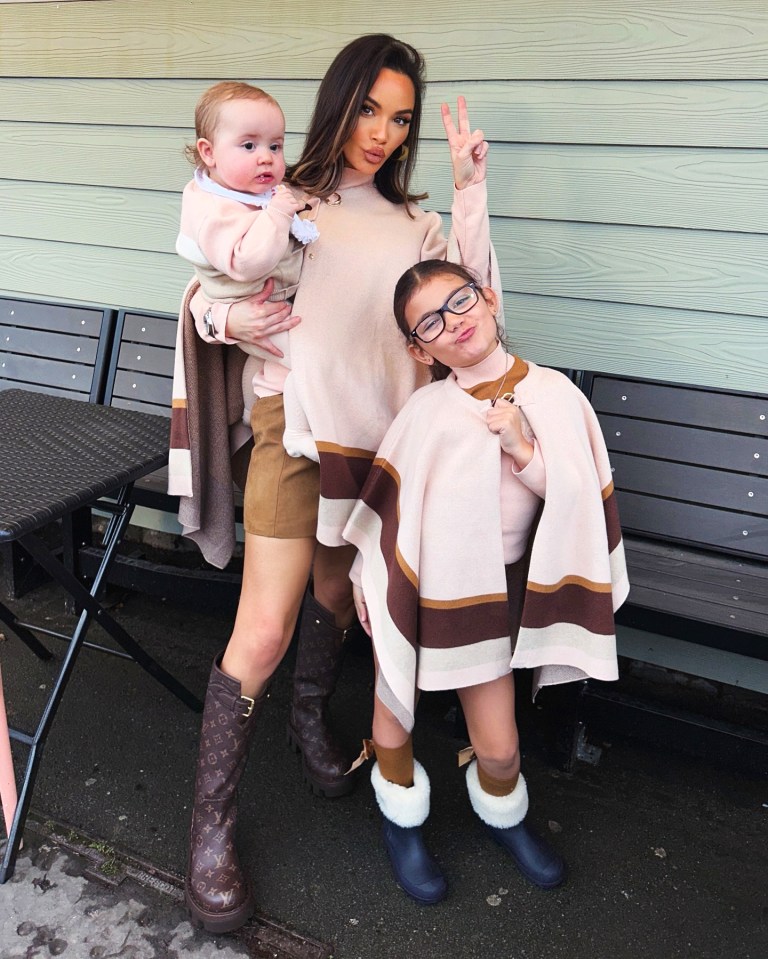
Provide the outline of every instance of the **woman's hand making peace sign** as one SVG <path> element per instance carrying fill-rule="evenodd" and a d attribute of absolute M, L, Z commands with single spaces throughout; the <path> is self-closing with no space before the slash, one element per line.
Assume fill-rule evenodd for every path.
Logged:
<path fill-rule="evenodd" d="M 483 130 L 470 131 L 466 101 L 462 95 L 457 100 L 458 131 L 452 117 L 448 103 L 441 104 L 442 118 L 450 150 L 456 188 L 460 190 L 486 179 L 486 158 L 489 145 L 484 139 Z"/>

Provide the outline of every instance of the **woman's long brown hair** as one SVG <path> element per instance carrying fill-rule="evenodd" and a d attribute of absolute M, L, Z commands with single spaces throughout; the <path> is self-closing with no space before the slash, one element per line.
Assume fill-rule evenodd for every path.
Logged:
<path fill-rule="evenodd" d="M 403 145 L 408 148 L 404 160 L 394 153 L 375 174 L 374 182 L 380 193 L 393 203 L 406 204 L 426 198 L 426 194 L 417 195 L 409 193 L 412 174 L 415 166 L 425 81 L 425 61 L 415 48 L 386 34 L 373 34 L 357 38 L 339 52 L 328 69 L 319 87 L 303 150 L 299 160 L 287 170 L 287 179 L 295 186 L 314 196 L 326 198 L 338 189 L 344 168 L 343 150 L 355 130 L 363 105 L 381 70 L 386 68 L 406 76 L 412 81 L 415 93 L 414 109 L 407 136 Z"/>

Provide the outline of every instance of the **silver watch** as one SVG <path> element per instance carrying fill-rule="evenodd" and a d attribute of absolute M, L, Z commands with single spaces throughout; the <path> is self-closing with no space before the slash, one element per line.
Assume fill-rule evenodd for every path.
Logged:
<path fill-rule="evenodd" d="M 214 338 L 216 333 L 213 321 L 212 310 L 210 307 L 205 313 L 203 317 L 203 324 L 205 335 Z"/>

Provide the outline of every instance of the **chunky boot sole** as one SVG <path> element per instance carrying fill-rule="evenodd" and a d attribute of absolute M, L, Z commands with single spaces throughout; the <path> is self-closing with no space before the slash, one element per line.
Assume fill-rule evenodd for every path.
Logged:
<path fill-rule="evenodd" d="M 350 794 L 354 790 L 356 783 L 356 774 L 352 773 L 332 782 L 328 782 L 318 779 L 312 775 L 307 766 L 300 737 L 293 729 L 289 722 L 287 726 L 287 742 L 290 748 L 301 757 L 302 778 L 310 787 L 313 794 L 325 798 L 336 798 Z"/>
<path fill-rule="evenodd" d="M 254 914 L 256 907 L 253 895 L 250 889 L 246 901 L 235 909 L 229 912 L 218 912 L 214 913 L 201 909 L 194 900 L 185 882 L 184 895 L 185 905 L 192 924 L 198 928 L 203 928 L 208 932 L 215 934 L 220 934 L 234 931 L 242 927 Z"/>

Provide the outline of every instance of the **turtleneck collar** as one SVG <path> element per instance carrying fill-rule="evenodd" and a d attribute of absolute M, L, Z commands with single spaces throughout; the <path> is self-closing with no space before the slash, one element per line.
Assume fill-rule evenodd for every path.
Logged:
<path fill-rule="evenodd" d="M 453 370 L 458 386 L 464 390 L 468 390 L 481 383 L 491 382 L 497 380 L 509 370 L 515 361 L 515 357 L 506 353 L 502 345 L 498 343 L 494 351 L 478 363 L 470 367 L 457 368 Z"/>
<path fill-rule="evenodd" d="M 365 185 L 373 182 L 374 175 L 360 172 L 350 167 L 345 167 L 343 171 L 339 187 L 343 189 Z"/>

